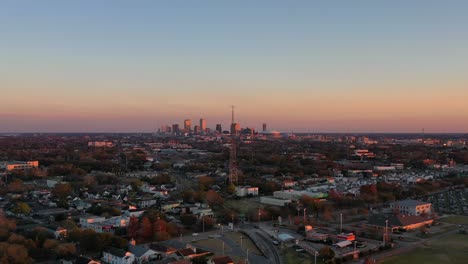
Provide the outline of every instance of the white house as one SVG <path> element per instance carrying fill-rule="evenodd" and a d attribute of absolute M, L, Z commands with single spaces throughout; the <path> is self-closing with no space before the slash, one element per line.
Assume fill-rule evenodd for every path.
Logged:
<path fill-rule="evenodd" d="M 124 250 L 112 247 L 109 247 L 103 251 L 103 256 L 102 258 L 103 262 L 111 264 L 133 264 L 135 261 L 135 255 L 130 252 L 128 252 Z"/>
<path fill-rule="evenodd" d="M 401 214 L 406 215 L 420 215 L 424 213 L 425 214 L 431 214 L 432 210 L 432 204 L 428 202 L 424 202 L 415 200 L 411 200 L 409 199 L 407 200 L 399 201 L 391 203 L 390 206 L 391 209 L 396 210 Z"/>
<path fill-rule="evenodd" d="M 244 186 L 240 186 L 236 187 L 236 195 L 240 197 L 251 196 L 258 196 L 259 192 L 259 188 L 258 187 Z"/>

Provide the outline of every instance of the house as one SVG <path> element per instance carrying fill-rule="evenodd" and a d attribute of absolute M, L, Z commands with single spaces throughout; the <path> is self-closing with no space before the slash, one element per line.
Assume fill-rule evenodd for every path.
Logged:
<path fill-rule="evenodd" d="M 120 216 L 112 217 L 107 219 L 103 217 L 92 216 L 90 217 L 84 217 L 80 218 L 80 223 L 82 228 L 85 228 L 92 229 L 96 232 L 101 233 L 113 233 L 116 228 L 128 226 L 130 217 L 128 216 Z"/>
<path fill-rule="evenodd" d="M 82 256 L 78 257 L 75 261 L 74 264 L 102 264 L 100 263 L 102 262 L 98 261 Z"/>
<path fill-rule="evenodd" d="M 156 205 L 158 203 L 158 199 L 154 198 L 147 198 L 143 199 L 138 199 L 136 202 L 137 206 L 140 208 L 147 208 Z"/>
<path fill-rule="evenodd" d="M 234 264 L 234 261 L 228 256 L 218 256 L 216 257 L 212 257 L 209 261 L 208 259 L 207 264 Z"/>
<path fill-rule="evenodd" d="M 58 239 L 67 237 L 67 229 L 66 229 L 62 227 L 58 226 L 48 225 L 50 226 L 45 226 L 45 229 L 54 235 L 55 239 Z"/>
<path fill-rule="evenodd" d="M 423 217 L 419 215 L 412 215 L 390 214 L 377 214 L 370 216 L 367 225 L 368 226 L 380 229 L 388 228 L 388 231 L 398 230 L 399 229 L 410 230 L 419 228 L 423 226 L 432 224 L 433 219 L 427 217 Z"/>
<path fill-rule="evenodd" d="M 428 202 L 424 202 L 415 200 L 408 199 L 406 200 L 394 202 L 390 204 L 390 208 L 398 213 L 408 215 L 416 215 L 427 214 L 425 215 L 431 214 L 432 210 L 431 211 L 432 205 L 432 204 Z"/>
<path fill-rule="evenodd" d="M 259 191 L 258 187 L 244 186 L 237 186 L 236 189 L 236 195 L 240 197 L 251 196 L 258 196 L 259 192 Z"/>
<path fill-rule="evenodd" d="M 184 249 L 181 249 L 175 252 L 176 256 L 180 259 L 191 259 L 207 255 L 212 253 L 208 251 L 207 251 L 197 248 L 188 245 L 188 247 Z"/>
<path fill-rule="evenodd" d="M 161 260 L 162 258 L 162 254 L 158 253 L 155 251 L 149 248 L 148 247 L 135 245 L 135 241 L 133 239 L 128 245 L 128 251 L 135 255 L 135 258 L 138 264 L 151 262 L 154 261 Z"/>
<path fill-rule="evenodd" d="M 128 252 L 124 250 L 112 247 L 108 247 L 103 251 L 103 255 L 102 259 L 104 263 L 113 264 L 133 264 L 135 261 L 135 255 L 130 252 Z"/>
<path fill-rule="evenodd" d="M 160 254 L 164 257 L 168 257 L 168 256 L 173 254 L 178 250 L 175 248 L 170 246 L 166 246 L 161 244 L 159 244 L 154 243 L 149 245 L 149 248 L 158 254 Z"/>

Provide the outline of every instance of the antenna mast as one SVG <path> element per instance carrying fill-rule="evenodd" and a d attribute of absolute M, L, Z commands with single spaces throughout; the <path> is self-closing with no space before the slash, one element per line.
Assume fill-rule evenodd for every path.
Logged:
<path fill-rule="evenodd" d="M 237 185 L 238 180 L 237 167 L 237 146 L 236 142 L 235 133 L 231 133 L 231 143 L 230 150 L 229 171 L 229 183 L 232 184 Z M 234 123 L 234 105 L 231 106 L 232 110 L 232 120 L 231 127 Z"/>

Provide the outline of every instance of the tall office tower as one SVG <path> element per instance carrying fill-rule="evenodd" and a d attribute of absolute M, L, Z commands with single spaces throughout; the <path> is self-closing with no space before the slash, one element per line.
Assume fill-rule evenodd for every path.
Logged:
<path fill-rule="evenodd" d="M 180 131 L 179 126 L 178 124 L 173 124 L 172 127 L 172 132 L 175 134 L 179 134 Z"/>
<path fill-rule="evenodd" d="M 222 133 L 222 128 L 221 124 L 216 124 L 216 130 L 218 133 Z"/>
<path fill-rule="evenodd" d="M 240 131 L 240 125 L 236 123 L 234 123 L 234 106 L 232 106 L 232 113 L 231 134 L 231 142 L 230 149 L 229 170 L 229 182 L 232 184 L 237 185 L 238 181 L 237 162 L 237 144 L 236 139 L 237 131 L 241 132 Z"/>
<path fill-rule="evenodd" d="M 267 129 L 267 124 L 265 123 L 263 123 L 262 127 L 262 131 L 264 131 L 264 133 Z"/>
<path fill-rule="evenodd" d="M 194 133 L 197 134 L 201 134 L 202 131 L 200 126 L 199 125 L 195 125 L 194 128 Z"/>
<path fill-rule="evenodd" d="M 169 133 L 171 131 L 171 127 L 164 124 L 164 125 L 161 126 L 160 131 L 162 133 Z"/>
<path fill-rule="evenodd" d="M 206 120 L 204 119 L 200 119 L 200 125 L 201 133 L 206 133 Z"/>
<path fill-rule="evenodd" d="M 232 123 L 231 126 L 231 135 L 236 135 L 240 134 L 241 129 L 240 124 L 236 123 Z"/>
<path fill-rule="evenodd" d="M 187 119 L 185 120 L 184 121 L 184 128 L 185 132 L 189 132 L 191 131 L 191 127 L 192 123 L 191 119 Z"/>

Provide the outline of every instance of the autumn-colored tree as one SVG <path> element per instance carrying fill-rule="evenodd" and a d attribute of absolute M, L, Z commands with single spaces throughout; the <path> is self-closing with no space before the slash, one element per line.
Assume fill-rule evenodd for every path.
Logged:
<path fill-rule="evenodd" d="M 75 255 L 77 251 L 75 245 L 72 243 L 63 243 L 56 246 L 55 250 L 54 250 L 58 257 L 62 257 L 71 256 Z"/>
<path fill-rule="evenodd" d="M 198 178 L 199 182 L 200 189 L 203 190 L 207 190 L 213 185 L 215 181 L 214 178 L 206 176 L 203 176 Z"/>
<path fill-rule="evenodd" d="M 378 192 L 377 187 L 375 184 L 370 184 L 372 185 L 365 185 L 361 186 L 360 191 L 361 194 L 364 194 L 372 196 L 376 196 Z"/>
<path fill-rule="evenodd" d="M 1 228 L 5 228 L 9 230 L 14 231 L 16 228 L 16 222 L 12 219 L 8 219 L 1 211 L 0 216 L 0 226 Z"/>
<path fill-rule="evenodd" d="M 230 183 L 227 187 L 227 193 L 230 194 L 234 194 L 236 191 L 236 186 L 232 183 Z"/>
<path fill-rule="evenodd" d="M 25 237 L 24 237 L 21 235 L 20 235 L 13 233 L 13 235 L 12 233 L 8 239 L 8 243 L 13 244 L 24 244 L 25 242 Z"/>
<path fill-rule="evenodd" d="M 324 259 L 330 259 L 334 257 L 335 255 L 335 253 L 330 247 L 326 246 L 324 247 L 322 247 L 319 251 L 319 256 Z"/>
<path fill-rule="evenodd" d="M 199 225 L 200 230 L 202 230 L 204 225 L 204 227 L 205 231 L 211 229 L 215 224 L 215 220 L 212 218 L 208 216 L 203 216 L 200 220 L 198 225 Z"/>
<path fill-rule="evenodd" d="M 15 213 L 18 214 L 26 214 L 26 215 L 30 213 L 31 211 L 31 209 L 27 203 L 21 202 L 17 202 L 15 207 L 11 210 Z"/>
<path fill-rule="evenodd" d="M 94 186 L 97 182 L 95 177 L 91 175 L 87 175 L 83 177 L 83 184 L 88 187 Z"/>
<path fill-rule="evenodd" d="M 5 263 L 15 263 L 21 264 L 32 263 L 32 259 L 30 258 L 28 254 L 28 250 L 25 246 L 16 244 L 12 244 L 8 246 L 7 253 L 7 257 L 10 261 Z"/>
<path fill-rule="evenodd" d="M 163 232 L 167 232 L 167 222 L 161 219 L 157 219 L 153 224 L 153 232 L 156 233 Z"/>
<path fill-rule="evenodd" d="M 14 181 L 9 184 L 8 185 L 8 191 L 14 193 L 21 193 L 25 191 L 26 189 L 25 185 L 22 183 L 24 182 L 18 179 L 15 179 Z"/>
<path fill-rule="evenodd" d="M 165 241 L 170 239 L 171 237 L 168 232 L 164 232 L 166 231 L 162 232 L 155 233 L 154 239 L 157 241 Z"/>
<path fill-rule="evenodd" d="M 221 196 L 220 194 L 213 190 L 209 190 L 206 194 L 206 199 L 207 203 L 211 206 L 221 206 L 224 204 L 224 200 Z"/>
<path fill-rule="evenodd" d="M 51 250 L 55 248 L 59 243 L 56 239 L 46 239 L 43 244 L 42 247 L 45 249 Z"/>
<path fill-rule="evenodd" d="M 138 236 L 138 232 L 140 227 L 140 224 L 138 218 L 134 216 L 131 216 L 129 220 L 129 223 L 127 229 L 127 234 L 130 238 L 134 238 L 135 240 Z"/>
<path fill-rule="evenodd" d="M 176 225 L 178 224 L 172 223 L 168 223 L 167 226 L 167 231 L 171 237 L 175 237 L 179 235 L 181 233 L 180 228 Z"/>
<path fill-rule="evenodd" d="M 148 217 L 143 217 L 140 225 L 139 236 L 147 240 L 152 238 L 153 237 L 153 233 L 152 224 L 149 219 Z"/>
<path fill-rule="evenodd" d="M 55 185 L 52 191 L 52 194 L 60 199 L 64 199 L 70 195 L 72 191 L 71 185 L 68 183 L 61 183 Z"/>
<path fill-rule="evenodd" d="M 191 214 L 182 214 L 180 217 L 181 223 L 185 226 L 191 226 L 195 224 L 197 219 L 195 215 Z"/>

